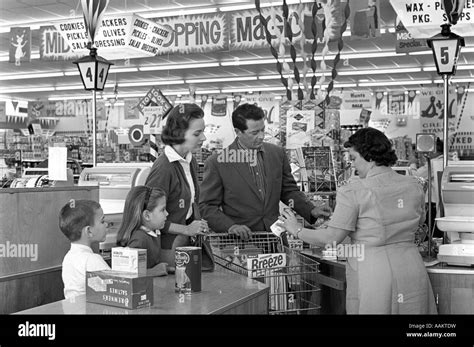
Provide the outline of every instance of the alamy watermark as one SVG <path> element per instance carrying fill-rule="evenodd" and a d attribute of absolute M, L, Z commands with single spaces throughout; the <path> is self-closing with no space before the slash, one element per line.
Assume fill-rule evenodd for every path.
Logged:
<path fill-rule="evenodd" d="M 38 244 L 21 244 L 11 243 L 8 241 L 5 243 L 0 243 L 0 258 L 30 258 L 31 261 L 37 261 L 38 257 Z"/>
<path fill-rule="evenodd" d="M 257 165 L 257 150 L 253 149 L 235 149 L 227 148 L 220 151 L 217 157 L 217 162 L 222 163 L 249 163 L 249 165 L 253 167 Z"/>
<path fill-rule="evenodd" d="M 338 258 L 355 258 L 359 261 L 363 261 L 365 258 L 365 244 L 341 244 L 343 243 L 337 244 L 334 240 L 331 244 L 326 244 L 325 247 L 326 250 L 336 250 L 336 254 Z"/>

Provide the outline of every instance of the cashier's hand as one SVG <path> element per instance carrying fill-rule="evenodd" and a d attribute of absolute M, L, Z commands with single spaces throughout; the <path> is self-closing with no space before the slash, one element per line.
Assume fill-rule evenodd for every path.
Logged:
<path fill-rule="evenodd" d="M 302 227 L 297 221 L 295 214 L 290 210 L 285 208 L 278 219 L 282 222 L 278 224 L 291 234 L 296 237 L 297 232 L 298 228 Z"/>
<path fill-rule="evenodd" d="M 323 206 L 317 206 L 312 209 L 311 214 L 314 218 L 323 217 L 330 217 L 332 212 L 330 207 L 325 205 L 321 205 Z"/>
<path fill-rule="evenodd" d="M 190 224 L 186 226 L 186 235 L 192 237 L 198 235 L 205 235 L 209 230 L 209 228 L 206 220 L 195 220 Z"/>
<path fill-rule="evenodd" d="M 251 229 L 245 225 L 241 225 L 235 224 L 231 226 L 228 231 L 229 234 L 233 234 L 239 236 L 242 240 L 246 241 L 250 239 L 251 237 Z"/>

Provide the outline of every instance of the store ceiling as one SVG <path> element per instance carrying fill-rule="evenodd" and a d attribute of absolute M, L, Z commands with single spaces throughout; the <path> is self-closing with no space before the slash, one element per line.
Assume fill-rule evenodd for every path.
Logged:
<path fill-rule="evenodd" d="M 157 71 L 143 71 L 110 73 L 104 93 L 108 95 L 113 93 L 113 84 L 118 83 L 119 96 L 127 93 L 144 94 L 152 85 L 123 87 L 128 83 L 158 82 L 162 90 L 169 93 L 186 94 L 190 85 L 194 86 L 198 94 L 221 90 L 267 90 L 282 87 L 279 79 L 259 79 L 263 76 L 277 75 L 275 63 L 268 48 L 249 51 L 227 51 L 202 54 L 179 54 L 137 59 L 131 59 L 129 67 L 140 67 L 152 65 L 179 65 L 179 70 L 175 68 Z M 91 95 L 82 89 L 24 92 L 28 88 L 58 88 L 81 85 L 79 76 L 13 79 L 5 79 L 9 75 L 34 73 L 76 71 L 75 65 L 70 61 L 39 61 L 38 30 L 32 30 L 32 48 L 33 58 L 31 62 L 23 62 L 20 67 L 7 61 L 10 47 L 9 28 L 15 26 L 49 25 L 51 22 L 82 14 L 79 0 L 0 0 L 0 90 L 0 96 L 19 99 L 35 99 L 59 96 L 70 96 Z M 395 54 L 396 34 L 387 32 L 377 39 L 353 40 L 345 36 L 343 54 L 353 55 L 348 59 L 342 60 L 338 68 L 339 75 L 335 82 L 345 84 L 357 84 L 359 87 L 345 87 L 351 89 L 363 88 L 363 83 L 378 83 L 378 86 L 369 86 L 378 90 L 403 89 L 418 89 L 422 87 L 420 81 L 439 80 L 437 73 L 433 71 L 434 65 L 432 54 L 428 52 L 421 55 Z M 254 5 L 252 1 L 220 0 L 181 0 L 177 1 L 137 0 L 110 0 L 106 14 L 121 13 L 136 13 L 141 14 L 178 12 L 184 10 L 245 4 Z M 461 53 L 458 63 L 459 68 L 455 79 L 473 79 L 473 69 L 468 65 L 474 65 L 474 37 L 467 37 L 466 46 L 471 47 L 470 51 Z M 395 13 L 391 9 L 388 1 L 380 0 L 381 7 L 385 7 L 382 30 L 394 29 Z M 251 78 L 255 80 L 233 81 L 219 81 L 196 83 L 193 79 L 224 78 L 228 79 L 237 77 Z M 187 64 L 204 62 L 221 64 L 213 67 L 183 68 Z M 414 84 L 407 84 L 400 86 L 389 86 L 389 81 L 413 81 Z M 268 63 L 245 65 L 245 60 L 256 60 L 270 59 Z M 126 60 L 115 60 L 115 68 L 126 67 Z M 357 57 L 361 53 L 380 53 L 380 55 L 368 57 Z M 225 62 L 234 62 L 237 58 L 240 62 L 240 66 L 225 66 Z M 165 85 L 166 81 L 179 80 L 186 82 L 179 84 Z M 399 72 L 407 68 L 419 70 L 415 72 Z M 376 73 L 383 69 L 396 69 L 383 73 Z M 5 93 L 5 89 L 19 91 Z M 332 65 L 332 60 L 326 60 L 327 65 Z M 284 95 L 283 90 L 274 92 Z M 422 70 L 431 67 L 431 71 Z"/>

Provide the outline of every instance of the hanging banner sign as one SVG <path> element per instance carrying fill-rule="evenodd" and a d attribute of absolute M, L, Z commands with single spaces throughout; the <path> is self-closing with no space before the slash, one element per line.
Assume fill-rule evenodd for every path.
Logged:
<path fill-rule="evenodd" d="M 350 11 L 350 15 L 349 19 L 351 32 L 351 39 L 372 38 L 380 36 L 380 0 L 367 0 L 363 1 L 359 0 L 359 1 L 349 1 Z"/>
<path fill-rule="evenodd" d="M 410 33 L 412 37 L 417 39 L 422 38 L 429 38 L 441 32 L 441 24 L 449 24 L 448 18 L 443 8 L 442 1 L 436 1 L 424 2 L 417 0 L 389 0 L 397 15 L 405 27 Z M 461 36 L 471 36 L 474 29 L 474 3 L 470 0 L 466 0 L 463 11 L 458 22 L 452 29 L 453 32 Z"/>
<path fill-rule="evenodd" d="M 0 101 L 0 122 L 6 122 L 6 103 L 4 101 Z"/>
<path fill-rule="evenodd" d="M 186 54 L 191 53 L 199 53 L 216 51 L 228 49 L 228 33 L 225 14 L 205 14 L 201 15 L 195 15 L 175 17 L 165 17 L 152 19 L 158 24 L 168 29 L 170 38 L 163 44 L 158 54 L 182 53 Z"/>
<path fill-rule="evenodd" d="M 371 91 L 356 91 L 358 92 L 343 91 L 341 109 L 370 109 L 372 105 L 371 95 Z"/>
<path fill-rule="evenodd" d="M 9 63 L 15 63 L 15 65 L 21 65 L 21 62 L 29 62 L 31 59 L 31 31 L 29 27 L 12 27 L 10 30 L 10 38 Z"/>
<path fill-rule="evenodd" d="M 152 21 L 133 14 L 128 14 L 122 16 L 104 17 L 98 30 L 95 38 L 94 45 L 105 59 L 123 59 L 130 58 L 151 57 L 157 55 L 165 42 L 171 38 L 170 30 Z M 77 18 L 55 24 L 55 27 L 63 37 L 74 53 L 81 53 L 81 55 L 88 55 L 90 51 L 86 48 L 89 40 L 83 18 Z"/>
<path fill-rule="evenodd" d="M 426 40 L 420 39 L 414 39 L 410 33 L 405 27 L 398 17 L 396 21 L 397 25 L 395 27 L 395 33 L 397 40 L 395 47 L 395 51 L 398 53 L 404 53 L 421 51 L 425 51 L 429 49 Z"/>
<path fill-rule="evenodd" d="M 388 113 L 391 115 L 405 115 L 406 113 L 406 100 L 404 92 L 400 92 L 402 93 L 389 93 L 388 96 Z"/>
<path fill-rule="evenodd" d="M 230 32 L 231 50 L 238 50 L 268 47 L 268 43 L 266 39 L 264 26 L 261 24 L 259 14 L 257 10 L 247 10 L 243 11 L 237 11 L 230 14 Z M 292 5 L 288 6 L 289 10 L 288 20 L 293 34 L 293 42 L 298 41 L 303 35 L 308 42 L 313 42 L 313 35 L 311 30 L 311 26 L 313 22 L 312 9 L 313 4 L 304 4 L 302 5 Z M 340 27 L 343 22 L 343 14 L 342 7 L 340 2 L 334 2 L 333 7 L 323 11 L 323 6 L 330 6 L 323 3 L 319 4 L 320 8 L 317 13 L 316 20 L 319 42 L 323 37 L 323 26 L 330 24 L 327 28 L 331 41 L 339 39 L 340 33 Z M 280 10 L 275 15 L 275 20 L 272 20 L 271 12 L 271 8 L 261 8 L 262 14 L 267 19 L 267 26 L 273 40 L 283 35 L 285 20 Z M 299 21 L 298 14 L 300 8 L 305 30 L 303 32 L 298 24 Z M 323 16 L 327 13 L 334 17 L 329 20 Z"/>
<path fill-rule="evenodd" d="M 441 139 L 443 139 L 444 92 L 442 88 L 426 88 L 421 90 L 420 96 L 421 124 L 421 131 L 424 133 L 434 133 Z M 457 106 L 456 99 L 454 95 L 454 88 L 450 88 L 448 100 L 449 100 L 448 111 L 449 133 L 452 134 L 455 132 L 456 122 Z"/>
<path fill-rule="evenodd" d="M 88 115 L 92 115 L 92 100 L 88 100 L 75 100 L 53 101 L 44 100 L 30 101 L 28 103 L 28 116 L 30 120 L 46 118 L 55 118 L 78 117 L 87 117 Z M 98 99 L 96 107 L 96 120 L 105 119 L 105 102 Z"/>
<path fill-rule="evenodd" d="M 41 26 L 39 30 L 39 35 L 40 47 L 39 45 L 40 60 L 74 60 L 79 58 L 83 56 L 83 53 L 75 52 L 72 50 L 68 43 L 56 29 L 54 26 Z"/>

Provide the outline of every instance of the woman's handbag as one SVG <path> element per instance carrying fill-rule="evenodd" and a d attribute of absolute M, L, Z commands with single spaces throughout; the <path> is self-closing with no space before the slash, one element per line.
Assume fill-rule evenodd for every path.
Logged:
<path fill-rule="evenodd" d="M 209 238 L 207 236 L 200 235 L 191 238 L 191 243 L 196 247 L 201 247 L 202 257 L 202 271 L 207 272 L 213 272 L 215 268 L 215 261 L 210 242 Z M 196 203 L 193 203 L 193 209 L 194 215 L 196 219 L 201 219 L 200 211 Z"/>
<path fill-rule="evenodd" d="M 194 242 L 194 246 L 199 247 L 201 247 L 202 255 L 202 271 L 207 272 L 213 272 L 215 268 L 215 262 L 214 257 L 210 243 L 209 238 L 206 236 L 199 235 L 195 238 Z"/>

